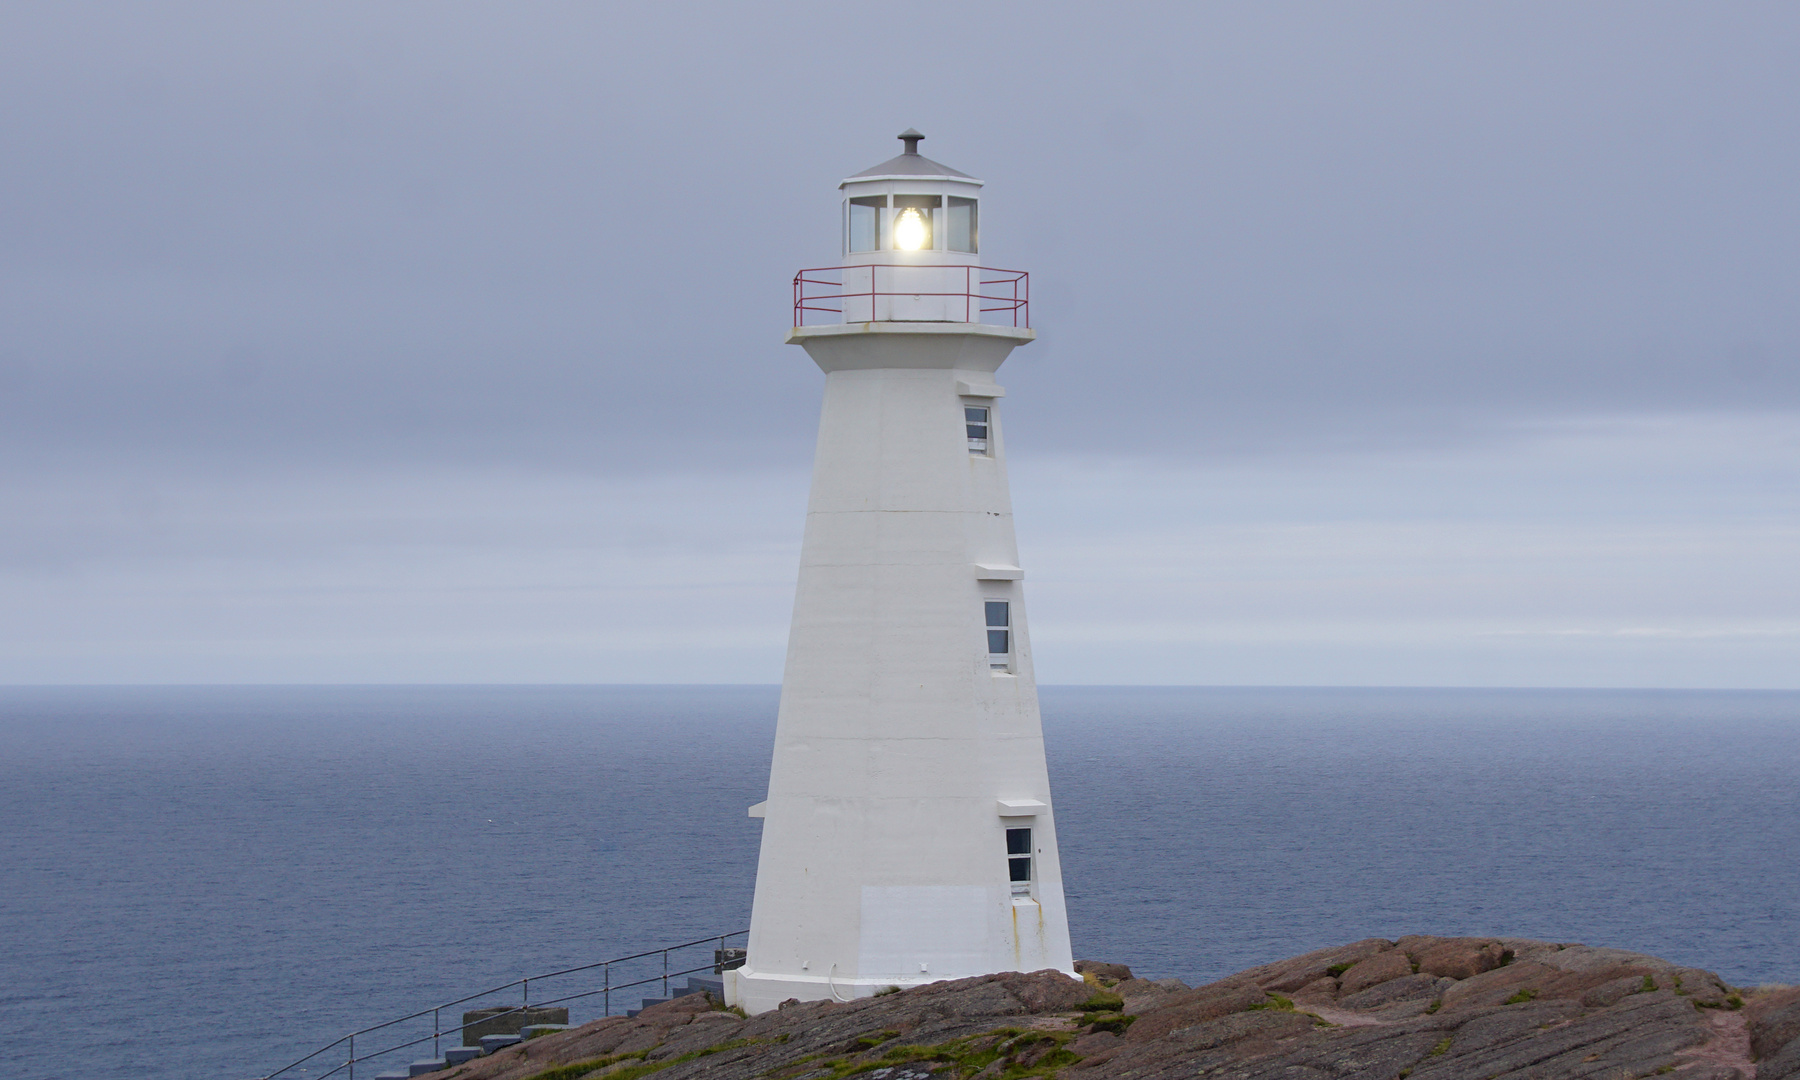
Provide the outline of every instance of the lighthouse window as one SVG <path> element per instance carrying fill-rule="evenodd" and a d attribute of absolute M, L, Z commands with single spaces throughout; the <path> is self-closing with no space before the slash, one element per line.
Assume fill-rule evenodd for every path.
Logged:
<path fill-rule="evenodd" d="M 944 228 L 946 249 L 957 252 L 974 253 L 978 252 L 978 221 L 976 199 L 949 196 Z"/>
<path fill-rule="evenodd" d="M 972 454 L 987 455 L 989 448 L 989 408 L 964 406 L 965 422 L 969 449 Z"/>
<path fill-rule="evenodd" d="M 1032 878 L 1032 830 L 1028 828 L 1007 828 L 1005 832 L 1012 895 L 1029 895 Z"/>
<path fill-rule="evenodd" d="M 893 246 L 898 250 L 928 250 L 935 247 L 933 232 L 942 197 L 935 195 L 895 195 L 893 199 L 894 213 L 891 229 Z"/>
<path fill-rule="evenodd" d="M 850 198 L 848 206 L 847 235 L 847 250 L 853 252 L 877 251 L 881 249 L 881 217 L 887 201 L 886 195 Z"/>
<path fill-rule="evenodd" d="M 990 666 L 995 669 L 1007 669 L 1010 650 L 1010 603 L 1006 601 L 988 600 L 985 604 L 985 616 Z"/>

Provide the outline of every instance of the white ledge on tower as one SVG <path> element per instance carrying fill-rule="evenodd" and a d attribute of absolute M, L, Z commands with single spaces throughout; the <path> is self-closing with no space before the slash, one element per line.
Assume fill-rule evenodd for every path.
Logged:
<path fill-rule="evenodd" d="M 997 804 L 998 814 L 1003 817 L 1024 816 L 1036 816 L 1045 812 L 1049 809 L 1048 804 L 1040 800 L 1034 799 L 998 799 Z"/>
<path fill-rule="evenodd" d="M 1024 576 L 1024 571 L 1019 567 L 1011 565 L 997 564 L 976 564 L 977 574 L 976 579 L 986 581 L 1021 581 Z"/>

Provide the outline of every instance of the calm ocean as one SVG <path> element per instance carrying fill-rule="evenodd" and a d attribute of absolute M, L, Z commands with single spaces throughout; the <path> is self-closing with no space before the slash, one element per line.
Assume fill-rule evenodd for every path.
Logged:
<path fill-rule="evenodd" d="M 5 933 L 0 1075 L 30 1080 L 76 1076 L 237 1080 L 269 1071 L 353 1028 L 512 978 L 746 926 L 760 826 L 744 810 L 763 797 L 777 695 L 773 687 L 520 687 L 0 688 L 0 923 Z M 1076 953 L 1194 982 L 1333 942 L 1414 932 L 1505 934 L 1620 946 L 1715 970 L 1735 984 L 1800 981 L 1800 693 L 1142 688 L 1045 688 L 1043 704 Z"/>

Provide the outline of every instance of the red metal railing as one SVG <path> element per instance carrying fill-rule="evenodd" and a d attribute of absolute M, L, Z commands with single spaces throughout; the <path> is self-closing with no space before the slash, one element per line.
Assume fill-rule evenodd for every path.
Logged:
<path fill-rule="evenodd" d="M 988 267 L 954 266 L 918 266 L 898 264 L 866 264 L 862 265 L 803 269 L 794 277 L 794 326 L 805 326 L 808 312 L 828 313 L 842 317 L 846 302 L 867 297 L 872 316 L 879 297 L 948 297 L 947 308 L 954 310 L 954 300 L 962 300 L 963 322 L 981 323 L 985 314 L 996 312 L 1010 313 L 1012 326 L 1029 328 L 1029 273 Z M 894 274 L 889 273 L 885 282 L 883 272 L 895 270 L 939 272 L 948 277 L 962 270 L 964 288 L 959 291 L 926 291 L 892 287 Z M 869 270 L 869 289 L 847 292 L 842 276 L 846 270 Z M 817 275 L 837 275 L 835 280 Z"/>

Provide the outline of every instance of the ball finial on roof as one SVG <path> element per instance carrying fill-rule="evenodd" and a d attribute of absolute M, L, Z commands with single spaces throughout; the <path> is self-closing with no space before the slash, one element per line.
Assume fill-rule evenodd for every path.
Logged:
<path fill-rule="evenodd" d="M 910 127 L 897 137 L 905 144 L 904 153 L 910 155 L 918 155 L 917 144 L 925 137 L 915 129 Z"/>

